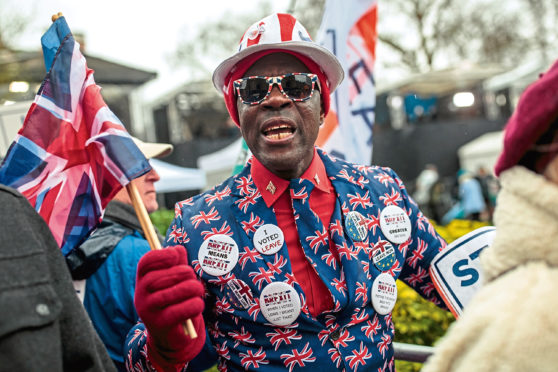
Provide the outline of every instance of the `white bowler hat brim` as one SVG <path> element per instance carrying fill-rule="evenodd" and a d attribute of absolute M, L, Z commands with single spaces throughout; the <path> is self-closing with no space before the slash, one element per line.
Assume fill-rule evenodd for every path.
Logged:
<path fill-rule="evenodd" d="M 251 25 L 246 31 L 240 41 L 238 52 L 221 63 L 214 71 L 212 81 L 218 91 L 225 93 L 228 88 L 225 84 L 230 74 L 234 72 L 244 59 L 254 54 L 268 50 L 282 50 L 297 53 L 310 59 L 322 69 L 328 81 L 330 93 L 334 91 L 342 80 L 344 75 L 342 66 L 334 54 L 324 47 L 312 41 L 310 36 L 304 26 L 290 14 L 274 13 Z"/>
<path fill-rule="evenodd" d="M 302 41 L 286 41 L 286 42 L 262 44 L 251 46 L 246 48 L 225 60 L 215 69 L 212 80 L 215 87 L 218 91 L 222 92 L 226 89 L 225 82 L 228 75 L 234 71 L 236 67 L 242 60 L 255 53 L 267 50 L 283 50 L 295 52 L 307 57 L 314 61 L 323 71 L 327 77 L 329 83 L 330 93 L 336 89 L 343 79 L 344 75 L 343 69 L 336 56 L 324 47 L 312 42 Z"/>

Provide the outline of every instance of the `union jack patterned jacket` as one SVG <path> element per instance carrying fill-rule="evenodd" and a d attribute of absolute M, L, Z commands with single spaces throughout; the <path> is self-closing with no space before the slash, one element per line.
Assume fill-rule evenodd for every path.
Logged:
<path fill-rule="evenodd" d="M 330 259 L 329 244 L 324 244 L 324 259 L 314 263 L 319 276 L 332 294 L 334 309 L 315 318 L 309 313 L 304 294 L 291 269 L 286 244 L 274 255 L 262 255 L 254 248 L 253 237 L 257 227 L 267 224 L 278 225 L 272 209 L 268 208 L 251 178 L 250 163 L 239 173 L 207 192 L 176 204 L 175 217 L 167 233 L 166 245 L 183 245 L 188 253 L 188 260 L 206 286 L 208 306 L 214 310 L 215 318 L 210 321 L 206 319 L 209 337 L 219 357 L 218 366 L 221 371 L 263 370 L 268 371 L 294 371 L 309 367 L 327 371 L 391 371 L 395 370 L 392 341 L 394 334 L 391 312 L 386 315 L 378 315 L 371 303 L 371 290 L 374 279 L 383 272 L 372 261 L 372 250 L 388 240 L 380 228 L 380 214 L 383 208 L 392 205 L 402 208 L 410 218 L 412 231 L 409 239 L 401 244 L 392 243 L 395 251 L 395 262 L 383 271 L 396 279 L 401 279 L 423 296 L 441 307 L 443 303 L 436 291 L 429 274 L 429 265 L 434 256 L 445 247 L 445 243 L 408 195 L 401 180 L 391 169 L 374 166 L 359 166 L 332 157 L 317 150 L 338 197 L 329 228 L 329 235 L 338 251 L 339 261 Z M 290 284 L 300 296 L 301 313 L 292 324 L 285 326 L 274 326 L 263 315 L 258 301 L 263 289 L 272 282 L 282 282 Z M 239 251 L 239 260 L 230 273 L 218 276 L 210 275 L 202 270 L 198 257 L 199 248 L 205 240 L 218 234 L 227 235 L 235 241 Z M 364 217 L 369 231 L 366 239 L 361 242 L 354 242 L 345 230 L 345 217 L 349 211 L 357 211 Z M 250 307 L 240 306 L 227 295 L 228 283 L 235 278 L 251 289 Z M 140 360 L 147 354 L 139 352 L 145 347 L 144 329 L 140 323 L 130 344 L 129 365 L 141 366 Z M 301 240 L 312 238 L 300 236 Z"/>

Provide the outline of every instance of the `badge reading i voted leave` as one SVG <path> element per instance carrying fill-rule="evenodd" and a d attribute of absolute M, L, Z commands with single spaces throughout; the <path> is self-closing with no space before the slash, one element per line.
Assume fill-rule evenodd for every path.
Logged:
<path fill-rule="evenodd" d="M 387 273 L 382 273 L 374 280 L 371 292 L 371 298 L 372 304 L 376 312 L 381 315 L 385 315 L 391 312 L 397 300 L 397 287 L 395 281 L 391 275 Z"/>
<path fill-rule="evenodd" d="M 363 215 L 356 211 L 351 211 L 346 214 L 345 222 L 345 226 L 347 233 L 352 240 L 360 242 L 365 240 L 368 234 L 368 230 L 366 220 Z"/>
<path fill-rule="evenodd" d="M 266 286 L 263 290 L 260 296 L 260 306 L 263 316 L 271 323 L 275 325 L 282 326 L 290 325 L 296 320 L 300 313 L 301 309 L 301 305 L 299 296 L 295 289 L 289 284 L 281 282 L 273 282 Z"/>
<path fill-rule="evenodd" d="M 392 267 L 395 262 L 396 258 L 395 254 L 395 250 L 392 244 L 385 240 L 381 240 L 374 246 L 373 255 L 373 261 L 375 265 L 379 270 L 383 271 L 387 271 Z"/>
<path fill-rule="evenodd" d="M 239 279 L 232 279 L 227 282 L 225 289 L 225 295 L 230 304 L 235 307 L 239 309 L 248 309 L 254 302 L 252 292 L 250 288 L 247 283 Z"/>
<path fill-rule="evenodd" d="M 198 254 L 198 259 L 202 269 L 206 273 L 210 275 L 217 276 L 223 275 L 231 271 L 237 263 L 239 254 L 236 242 L 229 236 L 222 234 L 216 234 L 205 240 L 200 247 Z"/>
<path fill-rule="evenodd" d="M 271 224 L 265 224 L 258 228 L 255 233 L 253 239 L 253 243 L 257 251 L 261 253 L 261 254 L 270 255 L 274 254 L 280 250 L 283 245 L 284 241 L 284 235 L 282 231 L 278 226 Z"/>
<path fill-rule="evenodd" d="M 411 234 L 411 223 L 408 216 L 404 210 L 397 206 L 391 205 L 386 207 L 381 211 L 380 218 L 380 228 L 387 239 L 393 243 L 400 244 L 408 240 Z"/>

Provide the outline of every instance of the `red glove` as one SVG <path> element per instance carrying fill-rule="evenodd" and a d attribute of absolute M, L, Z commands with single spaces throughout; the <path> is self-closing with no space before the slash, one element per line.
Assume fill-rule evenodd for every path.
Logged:
<path fill-rule="evenodd" d="M 183 246 L 175 246 L 164 249 L 147 252 L 138 263 L 135 296 L 135 307 L 148 332 L 147 341 L 147 349 L 149 360 L 157 370 L 170 371 L 180 370 L 184 365 L 195 357 L 202 350 L 205 340 L 205 327 L 202 315 L 204 304 L 203 296 L 204 292 L 203 284 L 197 279 L 192 267 L 187 264 L 186 252 Z M 196 330 L 198 338 L 192 339 L 186 335 L 183 326 L 187 319 L 191 319 Z"/>

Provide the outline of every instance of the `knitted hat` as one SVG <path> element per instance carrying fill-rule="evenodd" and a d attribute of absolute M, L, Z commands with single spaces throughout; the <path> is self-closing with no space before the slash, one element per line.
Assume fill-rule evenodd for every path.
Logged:
<path fill-rule="evenodd" d="M 223 93 L 228 111 L 235 123 L 239 126 L 238 114 L 236 108 L 236 99 L 233 84 L 234 80 L 241 77 L 256 61 L 265 55 L 278 52 L 284 52 L 292 54 L 308 67 L 309 71 L 318 75 L 320 82 L 322 103 L 325 114 L 329 109 L 329 94 L 334 91 L 343 79 L 343 70 L 337 58 L 327 49 L 312 41 L 306 29 L 291 15 L 287 14 L 275 13 L 255 23 L 245 32 L 240 41 L 238 52 L 221 63 L 213 73 L 213 83 L 217 90 Z"/>
<path fill-rule="evenodd" d="M 520 162 L 531 149 L 540 142 L 541 137 L 548 137 L 549 130 L 557 131 L 558 120 L 558 61 L 556 61 L 550 69 L 524 91 L 514 112 L 505 128 L 503 149 L 495 166 L 495 174 L 497 175 Z"/>

